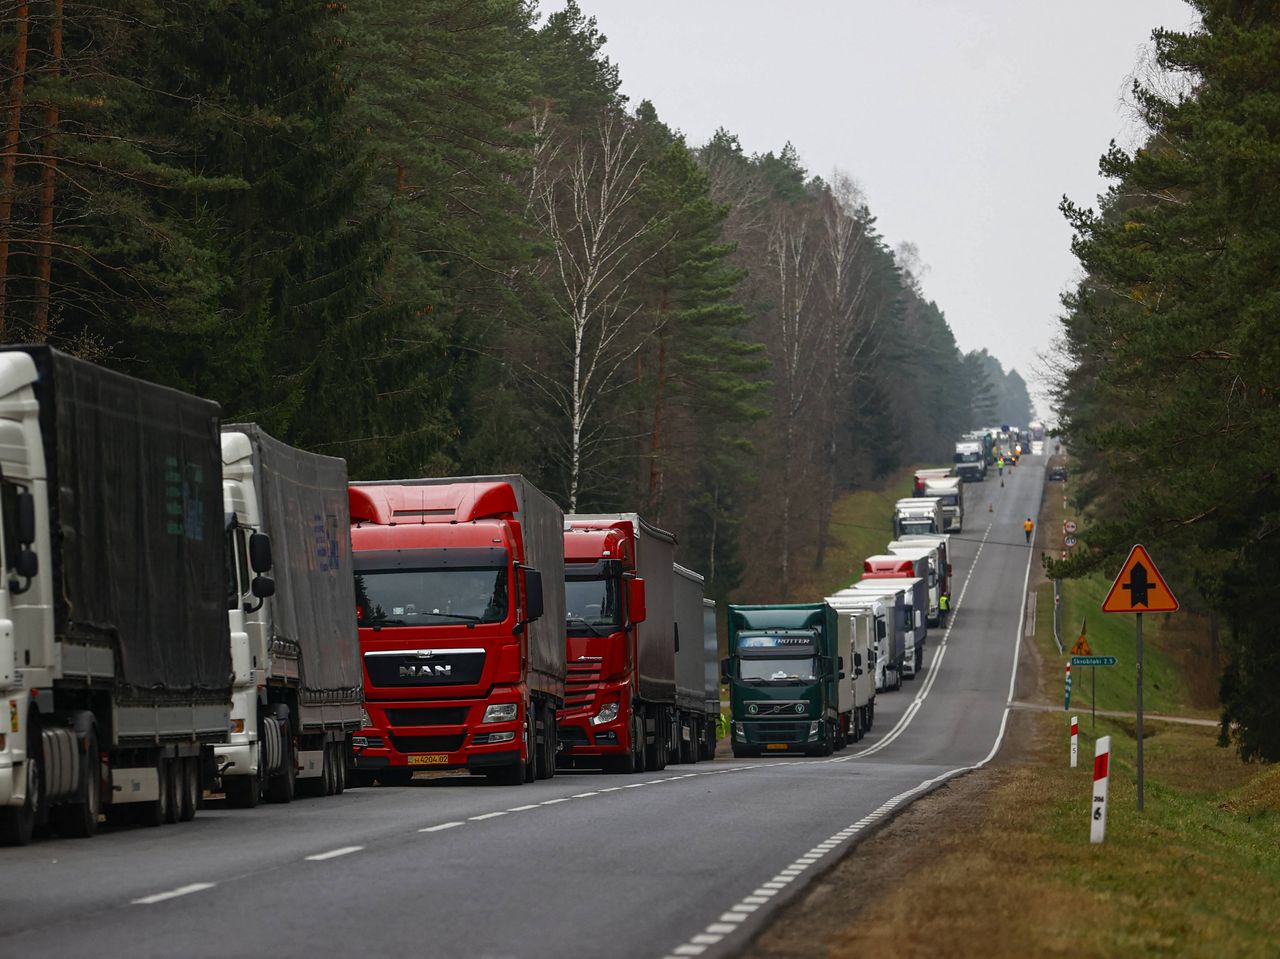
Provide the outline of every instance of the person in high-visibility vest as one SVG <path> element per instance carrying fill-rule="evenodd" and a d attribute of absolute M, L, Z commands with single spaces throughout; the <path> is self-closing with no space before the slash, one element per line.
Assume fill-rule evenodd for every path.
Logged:
<path fill-rule="evenodd" d="M 1001 477 L 1003 474 L 1003 470 L 1005 465 L 1005 461 L 1003 455 L 998 458 L 997 463 L 999 474 Z"/>
<path fill-rule="evenodd" d="M 939 606 L 940 618 L 945 619 L 949 610 L 949 595 L 945 593 L 941 593 L 939 597 Z"/>
<path fill-rule="evenodd" d="M 1027 517 L 1023 525 L 1026 543 L 1030 543 L 1035 524 L 1031 518 Z"/>

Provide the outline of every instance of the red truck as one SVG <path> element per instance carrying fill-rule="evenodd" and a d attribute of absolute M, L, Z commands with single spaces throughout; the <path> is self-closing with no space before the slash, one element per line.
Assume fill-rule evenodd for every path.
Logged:
<path fill-rule="evenodd" d="M 563 765 L 599 765 L 611 772 L 633 772 L 663 769 L 671 755 L 675 732 L 676 672 L 674 573 L 674 536 L 647 523 L 635 514 L 566 516 L 564 536 L 567 676 L 565 707 L 558 715 Z"/>
<path fill-rule="evenodd" d="M 512 785 L 553 776 L 557 749 L 556 712 L 563 705 L 565 685 L 563 515 L 559 507 L 520 475 L 355 483 L 349 487 L 353 562 L 367 724 L 353 739 L 354 770 L 357 783 L 406 784 L 417 769 L 465 768 L 496 783 Z"/>

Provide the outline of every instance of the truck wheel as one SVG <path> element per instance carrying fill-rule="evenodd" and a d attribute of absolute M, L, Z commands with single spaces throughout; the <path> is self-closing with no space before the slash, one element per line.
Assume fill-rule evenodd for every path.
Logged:
<path fill-rule="evenodd" d="M 97 830 L 100 801 L 100 761 L 96 730 L 91 728 L 84 742 L 80 789 L 75 801 L 56 806 L 52 811 L 54 828 L 63 837 L 87 838 L 93 836 Z"/>
<path fill-rule="evenodd" d="M 294 753 L 292 735 L 286 724 L 282 732 L 282 771 L 268 779 L 266 797 L 269 802 L 282 804 L 292 802 L 296 789 L 296 777 L 297 771 Z"/>
<path fill-rule="evenodd" d="M 557 732 L 554 708 L 547 706 L 542 708 L 543 722 L 543 742 L 539 752 L 539 767 L 537 773 L 537 779 L 551 779 L 555 774 L 557 743 Z"/>
<path fill-rule="evenodd" d="M 536 705 L 531 703 L 526 707 L 525 732 L 526 742 L 524 768 L 524 782 L 529 783 L 534 781 L 537 777 L 537 753 L 538 749 L 536 735 Z"/>
<path fill-rule="evenodd" d="M 347 744 L 345 739 L 334 744 L 335 766 L 335 795 L 341 795 L 345 790 L 347 782 Z"/>
<path fill-rule="evenodd" d="M 181 771 L 182 787 L 182 799 L 178 818 L 180 822 L 188 822 L 194 819 L 198 809 L 201 796 L 200 773 L 200 760 L 198 756 L 190 756 L 181 760 L 179 766 Z"/>
<path fill-rule="evenodd" d="M 29 844 L 33 838 L 34 828 L 42 799 L 43 783 L 42 756 L 43 751 L 37 718 L 32 714 L 29 723 L 27 739 L 27 757 L 24 765 L 26 776 L 26 799 L 21 807 L 7 807 L 0 809 L 0 843 L 13 846 L 24 846 Z"/>
<path fill-rule="evenodd" d="M 168 775 L 169 799 L 165 822 L 167 824 L 174 824 L 180 821 L 183 798 L 185 791 L 185 778 L 183 761 L 179 756 L 167 761 L 168 768 Z"/>
<path fill-rule="evenodd" d="M 153 801 L 136 804 L 137 821 L 141 825 L 148 827 L 157 827 L 169 821 L 169 804 L 171 793 L 169 781 L 170 763 L 164 758 L 158 755 L 155 766 L 158 783 L 158 798 Z"/>

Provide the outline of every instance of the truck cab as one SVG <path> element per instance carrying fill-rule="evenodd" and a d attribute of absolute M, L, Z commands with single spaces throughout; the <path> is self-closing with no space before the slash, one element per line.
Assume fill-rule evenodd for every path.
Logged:
<path fill-rule="evenodd" d="M 964 511 L 964 495 L 962 483 L 959 477 L 927 479 L 923 495 L 940 499 L 946 525 L 943 532 L 959 532 L 963 529 Z"/>
<path fill-rule="evenodd" d="M 956 476 L 964 481 L 981 481 L 985 479 L 987 467 L 986 456 L 983 443 L 979 441 L 962 441 L 956 443 L 953 457 Z"/>
<path fill-rule="evenodd" d="M 945 532 L 945 518 L 940 500 L 935 497 L 913 497 L 899 500 L 895 505 L 893 521 L 893 534 L 895 538 L 916 534 L 937 534 Z"/>

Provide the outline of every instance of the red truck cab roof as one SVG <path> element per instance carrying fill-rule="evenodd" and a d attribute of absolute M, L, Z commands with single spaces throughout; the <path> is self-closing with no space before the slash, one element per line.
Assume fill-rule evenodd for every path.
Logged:
<path fill-rule="evenodd" d="M 917 575 L 915 567 L 916 560 L 910 558 L 891 556 L 877 556 L 864 559 L 864 578 L 895 578 L 902 577 L 915 578 Z"/>
<path fill-rule="evenodd" d="M 627 521 L 586 521 L 577 520 L 565 523 L 565 563 L 593 563 L 603 559 L 621 560 L 624 569 L 635 569 L 634 546 L 634 533 L 631 523 Z"/>
<path fill-rule="evenodd" d="M 353 548 L 359 550 L 409 548 L 428 545 L 446 547 L 503 546 L 522 556 L 523 544 L 519 524 L 513 518 L 518 509 L 515 493 L 507 482 L 432 485 L 351 485 L 349 491 Z"/>

